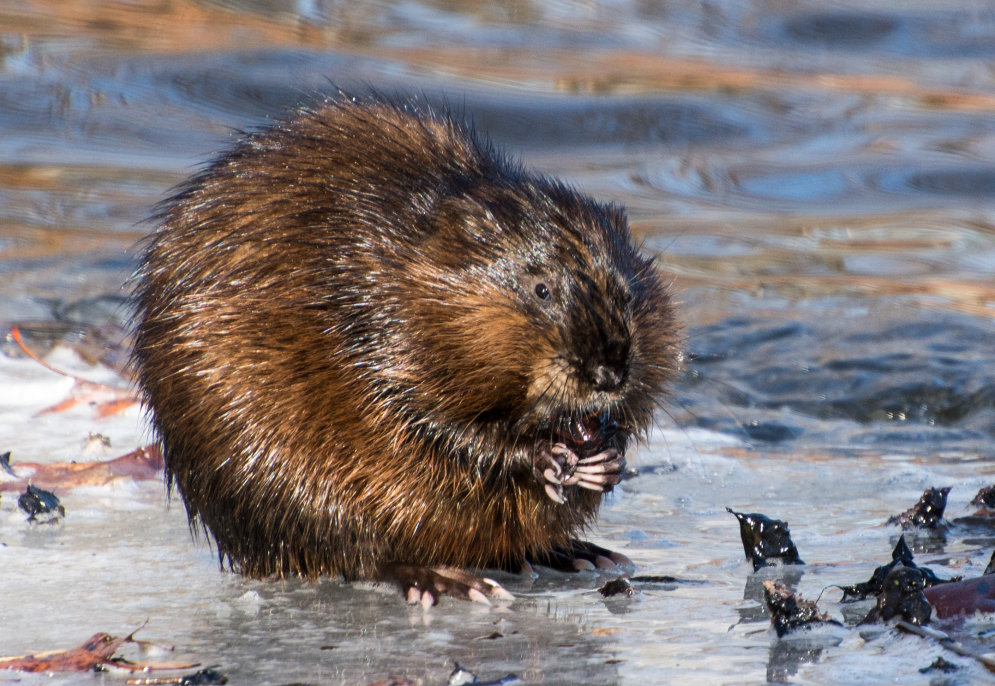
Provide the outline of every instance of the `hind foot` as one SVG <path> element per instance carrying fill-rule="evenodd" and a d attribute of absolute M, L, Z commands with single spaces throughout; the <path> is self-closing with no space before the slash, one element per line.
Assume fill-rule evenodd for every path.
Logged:
<path fill-rule="evenodd" d="M 528 563 L 535 565 L 548 567 L 560 572 L 569 572 L 598 569 L 616 569 L 620 567 L 633 567 L 632 561 L 624 555 L 585 541 L 575 540 L 566 546 L 528 557 Z"/>
<path fill-rule="evenodd" d="M 464 570 L 445 566 L 431 567 L 410 564 L 394 563 L 381 570 L 380 579 L 397 585 L 410 604 L 421 604 L 425 609 L 435 605 L 443 594 L 483 603 L 490 605 L 490 599 L 511 600 L 515 597 L 494 580 L 472 574 Z"/>

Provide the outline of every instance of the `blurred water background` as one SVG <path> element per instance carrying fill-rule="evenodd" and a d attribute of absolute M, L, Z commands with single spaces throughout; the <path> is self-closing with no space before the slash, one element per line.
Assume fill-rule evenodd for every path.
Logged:
<path fill-rule="evenodd" d="M 688 366 L 652 439 L 630 461 L 638 472 L 607 505 L 593 539 L 629 554 L 643 571 L 705 582 L 648 587 L 633 601 L 606 602 L 593 590 L 607 578 L 590 575 L 501 578 L 520 600 L 493 610 L 447 600 L 426 616 L 388 592 L 328 582 L 248 581 L 221 572 L 205 542 L 191 543 L 179 501 L 168 507 L 161 483 L 131 482 L 61 492 L 68 514 L 62 526 L 44 528 L 25 524 L 12 493 L 0 500 L 0 655 L 75 645 L 97 631 L 125 634 L 149 619 L 139 636 L 176 649 L 154 658 L 217 664 L 235 684 L 365 684 L 392 674 L 442 684 L 457 660 L 487 680 L 513 671 L 527 683 L 971 683 L 985 673 L 969 660 L 949 676 L 922 672 L 942 650 L 913 636 L 846 631 L 785 642 L 773 636 L 759 601 L 759 577 L 745 561 L 729 506 L 788 520 L 806 566 L 793 570 L 792 584 L 810 599 L 832 584 L 855 583 L 888 560 L 899 530 L 881 524 L 913 503 L 928 486 L 952 486 L 947 518 L 963 517 L 977 488 L 995 482 L 995 162 L 995 11 L 988 0 L 878 2 L 794 0 L 491 2 L 412 0 L 400 2 L 143 0 L 129 1 L 22 0 L 0 4 L 0 332 L 18 323 L 39 351 L 99 334 L 113 342 L 127 316 L 121 306 L 151 205 L 233 137 L 335 87 L 415 95 L 456 108 L 527 163 L 627 208 L 634 231 L 675 285 L 688 333 Z M 70 383 L 21 356 L 7 340 L 0 361 L 0 450 L 28 463 L 84 459 L 82 441 L 90 431 L 111 437 L 118 455 L 150 438 L 136 407 L 112 419 L 96 419 L 86 406 L 36 417 L 32 414 L 67 395 Z M 915 552 L 942 576 L 981 574 L 995 541 L 993 530 L 954 524 L 944 536 L 924 536 Z M 945 627 L 981 651 L 993 652 L 990 616 Z M 122 674 L 46 678 L 16 675 L 24 683 L 124 683 Z M 93 376 L 94 368 L 55 347 L 54 358 Z M 836 617 L 853 620 L 830 589 L 822 601 Z M 97 353 L 112 368 L 122 357 Z"/>

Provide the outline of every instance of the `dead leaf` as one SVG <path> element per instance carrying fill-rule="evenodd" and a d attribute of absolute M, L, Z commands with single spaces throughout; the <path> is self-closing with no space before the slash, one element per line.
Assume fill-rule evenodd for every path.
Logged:
<path fill-rule="evenodd" d="M 197 664 L 171 663 L 151 663 L 133 662 L 113 655 L 125 643 L 139 643 L 133 638 L 137 630 L 126 636 L 118 637 L 103 632 L 95 634 L 78 647 L 66 650 L 54 650 L 19 656 L 0 657 L 0 669 L 13 670 L 25 672 L 77 673 L 88 672 L 101 667 L 115 667 L 134 672 L 156 669 L 188 669 L 198 666 Z"/>
<path fill-rule="evenodd" d="M 130 478 L 137 481 L 159 479 L 164 468 L 164 463 L 158 446 L 153 444 L 110 460 L 87 462 L 65 462 L 45 464 L 27 462 L 10 465 L 10 470 L 17 478 L 13 480 L 0 481 L 0 491 L 10 491 L 23 490 L 29 482 L 37 487 L 49 490 L 57 489 L 61 491 L 84 485 L 104 485 L 118 478 Z"/>
<path fill-rule="evenodd" d="M 109 664 L 114 654 L 122 644 L 129 640 L 131 636 L 115 637 L 105 633 L 96 633 L 81 645 L 73 649 L 48 651 L 22 656 L 0 657 L 0 668 L 34 673 L 41 672 L 88 672 L 99 666 Z"/>

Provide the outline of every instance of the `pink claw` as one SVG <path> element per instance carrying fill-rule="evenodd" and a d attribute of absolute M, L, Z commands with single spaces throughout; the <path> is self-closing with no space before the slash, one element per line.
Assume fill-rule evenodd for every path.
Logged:
<path fill-rule="evenodd" d="M 577 464 L 591 464 L 605 462 L 615 462 L 619 461 L 619 454 L 617 450 L 613 449 L 609 449 L 579 460 Z"/>
<path fill-rule="evenodd" d="M 587 475 L 591 475 L 613 473 L 618 471 L 618 464 L 606 464 L 580 465 L 574 472 Z"/>
<path fill-rule="evenodd" d="M 580 460 L 576 453 L 563 444 L 561 442 L 553 445 L 550 451 L 552 455 L 564 458 L 565 464 L 572 466 L 577 464 Z"/>
<path fill-rule="evenodd" d="M 552 484 L 545 484 L 545 491 L 549 498 L 559 504 L 565 504 L 566 500 L 562 493 L 562 489 Z"/>

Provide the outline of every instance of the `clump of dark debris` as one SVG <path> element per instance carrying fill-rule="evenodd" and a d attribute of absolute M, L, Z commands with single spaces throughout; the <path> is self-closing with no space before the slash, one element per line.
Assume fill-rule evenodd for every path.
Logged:
<path fill-rule="evenodd" d="M 22 511 L 28 514 L 28 521 L 41 524 L 48 524 L 55 523 L 65 516 L 66 512 L 58 497 L 53 493 L 29 484 L 24 494 L 20 495 L 18 499 L 18 505 Z"/>
<path fill-rule="evenodd" d="M 893 516 L 887 520 L 887 524 L 898 524 L 905 530 L 918 528 L 923 529 L 935 529 L 940 526 L 951 487 L 926 489 L 920 499 L 913 507 L 899 515 Z"/>
<path fill-rule="evenodd" d="M 899 539 L 892 553 L 892 561 L 884 565 L 877 567 L 868 581 L 840 587 L 843 591 L 842 602 L 859 601 L 871 596 L 878 596 L 885 590 L 887 577 L 895 568 L 908 568 L 917 571 L 922 580 L 923 588 L 927 588 L 938 584 L 961 580 L 959 576 L 951 579 L 941 579 L 929 568 L 917 566 L 914 562 L 914 556 L 903 535 Z"/>
<path fill-rule="evenodd" d="M 765 603 L 771 618 L 771 622 L 778 636 L 782 637 L 791 632 L 802 627 L 825 624 L 843 626 L 839 621 L 830 618 L 828 614 L 819 611 L 816 602 L 805 600 L 795 594 L 783 583 L 771 580 L 763 581 Z"/>
<path fill-rule="evenodd" d="M 932 614 L 932 608 L 924 594 L 924 576 L 921 569 L 913 567 L 897 566 L 890 570 L 883 582 L 883 590 L 878 594 L 876 604 L 860 624 L 883 622 L 897 618 L 918 626 L 928 624 Z"/>
<path fill-rule="evenodd" d="M 779 561 L 784 564 L 795 565 L 805 564 L 800 558 L 797 549 L 790 536 L 790 532 L 787 522 L 770 518 L 760 513 L 739 513 L 727 507 L 727 511 L 734 515 L 739 523 L 741 537 L 746 557 L 752 562 L 755 571 L 766 566 L 773 566 Z"/>
<path fill-rule="evenodd" d="M 945 659 L 941 655 L 929 665 L 920 669 L 919 672 L 924 674 L 936 671 L 947 673 L 953 672 L 959 670 L 960 666 Z"/>
<path fill-rule="evenodd" d="M 972 505 L 983 506 L 990 508 L 995 509 L 995 485 L 984 487 L 982 487 L 971 502 Z"/>
<path fill-rule="evenodd" d="M 635 595 L 637 591 L 626 577 L 620 576 L 615 579 L 608 582 L 598 589 L 602 596 L 606 598 L 620 595 L 624 595 L 627 597 L 631 597 Z"/>
<path fill-rule="evenodd" d="M 455 667 L 447 682 L 447 686 L 464 686 L 468 685 L 479 686 L 502 686 L 515 683 L 520 682 L 520 678 L 515 674 L 511 673 L 493 680 L 481 681 L 476 674 L 456 663 Z"/>

